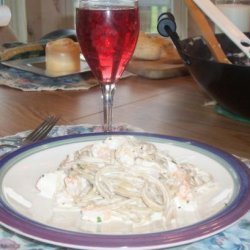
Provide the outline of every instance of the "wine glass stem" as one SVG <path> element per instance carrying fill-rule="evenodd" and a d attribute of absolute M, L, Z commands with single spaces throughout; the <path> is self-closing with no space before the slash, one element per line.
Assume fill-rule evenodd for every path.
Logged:
<path fill-rule="evenodd" d="M 105 132 L 112 131 L 112 116 L 113 98 L 115 90 L 115 84 L 113 83 L 111 84 L 101 84 L 103 103 L 104 121 L 103 128 Z"/>

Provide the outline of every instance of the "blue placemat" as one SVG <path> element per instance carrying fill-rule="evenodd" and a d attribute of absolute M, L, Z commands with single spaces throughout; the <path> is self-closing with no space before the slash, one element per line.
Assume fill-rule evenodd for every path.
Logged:
<path fill-rule="evenodd" d="M 98 83 L 97 80 L 93 78 L 92 74 L 89 72 L 82 73 L 70 75 L 62 77 L 48 77 L 27 71 L 14 68 L 6 66 L 0 63 L 0 85 L 2 85 L 17 89 L 24 91 L 43 91 L 66 90 L 87 90 L 99 84 Z M 134 74 L 125 71 L 121 78 L 125 78 L 130 76 Z"/>
<path fill-rule="evenodd" d="M 36 74 L 30 72 L 9 67 L 0 64 L 0 85 L 3 85 L 24 91 L 40 91 L 44 90 L 48 91 L 59 90 L 85 90 L 89 89 L 94 86 L 98 85 L 98 82 L 93 78 L 91 74 L 86 73 L 78 74 L 62 77 L 52 78 Z"/>
<path fill-rule="evenodd" d="M 177 247 L 170 248 L 168 249 L 175 250 L 243 250 L 250 250 L 250 210 L 248 213 L 233 225 L 227 229 L 215 235 L 199 241 L 189 244 Z M 0 250 L 17 250 L 15 249 L 24 250 L 69 250 L 69 248 L 54 246 L 39 242 L 35 240 L 29 239 L 12 232 L 0 226 Z M 56 126 L 51 132 L 49 136 L 53 137 L 74 134 L 81 134 L 85 133 L 98 132 L 102 131 L 102 127 L 98 125 L 91 125 L 81 124 L 83 125 L 65 126 Z M 0 138 L 0 143 L 6 142 L 7 139 L 15 143 L 15 139 L 21 138 L 27 135 L 29 131 L 25 131 L 11 136 Z M 143 131 L 139 129 L 126 124 L 119 124 L 115 126 L 115 131 Z M 0 149 L 0 155 L 7 152 L 10 149 Z M 241 159 L 247 164 L 250 168 L 250 160 L 246 159 Z"/>

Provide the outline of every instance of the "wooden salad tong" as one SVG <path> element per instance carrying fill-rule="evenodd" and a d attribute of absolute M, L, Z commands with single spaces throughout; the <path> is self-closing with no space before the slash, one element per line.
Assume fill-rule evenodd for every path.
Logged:
<path fill-rule="evenodd" d="M 230 62 L 222 49 L 220 44 L 215 36 L 214 32 L 206 17 L 200 9 L 193 1 L 194 0 L 185 0 L 185 3 L 192 17 L 199 27 L 200 31 L 201 31 L 202 35 L 206 41 L 209 48 L 211 52 L 215 58 L 218 62 L 230 64 L 232 62 Z"/>

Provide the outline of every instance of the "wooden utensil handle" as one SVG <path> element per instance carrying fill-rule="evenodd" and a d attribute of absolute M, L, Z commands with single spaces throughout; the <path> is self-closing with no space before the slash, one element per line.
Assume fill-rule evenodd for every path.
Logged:
<path fill-rule="evenodd" d="M 203 13 L 192 0 L 185 0 L 185 3 L 192 17 L 199 27 L 199 28 L 211 51 L 211 52 L 215 58 L 218 62 L 230 64 L 231 63 L 228 59 L 221 47 L 220 44 L 216 38 L 212 29 L 207 19 L 204 15 Z"/>

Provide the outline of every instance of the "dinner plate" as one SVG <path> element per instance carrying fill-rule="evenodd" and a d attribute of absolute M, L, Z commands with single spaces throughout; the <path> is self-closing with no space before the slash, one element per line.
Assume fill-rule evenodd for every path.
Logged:
<path fill-rule="evenodd" d="M 22 70 L 37 74 L 44 76 L 53 78 L 58 77 L 62 77 L 86 72 L 90 72 L 90 69 L 86 61 L 81 59 L 80 64 L 80 69 L 74 72 L 68 73 L 61 73 L 54 75 L 46 71 L 46 68 L 45 57 L 34 57 L 32 58 L 22 59 L 5 61 L 0 63 L 6 66 L 11 67 Z"/>
<path fill-rule="evenodd" d="M 116 132 L 114 133 L 93 133 L 81 135 L 71 135 L 48 139 L 34 144 L 28 145 L 13 152 L 1 159 L 0 164 L 0 192 L 1 196 L 0 205 L 0 211 L 1 225 L 19 234 L 44 242 L 56 245 L 78 249 L 156 249 L 182 245 L 196 241 L 213 235 L 225 229 L 234 223 L 250 209 L 250 175 L 248 167 L 233 156 L 219 149 L 196 141 L 163 135 L 131 132 Z M 158 148 L 165 151 L 177 162 L 188 162 L 213 176 L 214 181 L 219 187 L 213 197 L 207 197 L 208 201 L 204 203 L 202 207 L 198 207 L 197 214 L 202 214 L 202 217 L 190 224 L 171 229 L 159 230 L 155 229 L 146 233 L 129 233 L 125 234 L 113 232 L 105 233 L 94 233 L 79 230 L 74 223 L 69 223 L 66 213 L 60 223 L 54 224 L 50 216 L 51 212 L 39 193 L 36 187 L 37 180 L 45 173 L 56 169 L 65 156 L 89 144 L 100 142 L 110 136 L 133 136 L 141 140 L 153 143 Z"/>

